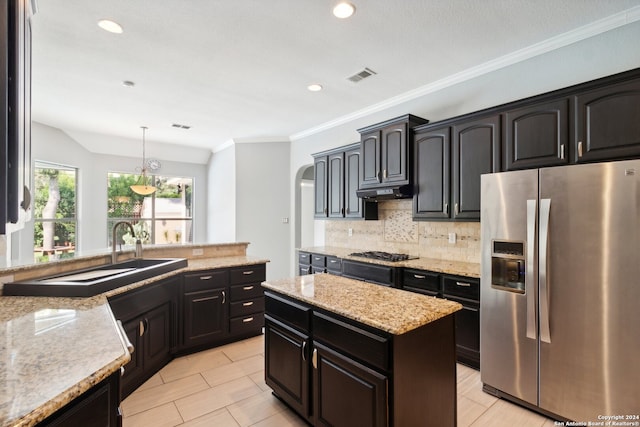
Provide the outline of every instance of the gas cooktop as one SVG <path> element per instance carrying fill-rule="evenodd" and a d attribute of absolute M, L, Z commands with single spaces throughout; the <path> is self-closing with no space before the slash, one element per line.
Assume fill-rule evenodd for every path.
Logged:
<path fill-rule="evenodd" d="M 350 256 L 362 257 L 371 259 L 382 260 L 386 261 L 393 262 L 403 261 L 411 259 L 415 259 L 418 257 L 413 257 L 407 254 L 391 253 L 379 251 L 365 251 L 367 252 L 351 253 Z"/>

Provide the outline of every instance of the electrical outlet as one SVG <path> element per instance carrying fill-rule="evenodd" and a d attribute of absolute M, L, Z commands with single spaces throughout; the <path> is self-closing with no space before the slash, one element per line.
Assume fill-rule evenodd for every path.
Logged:
<path fill-rule="evenodd" d="M 448 242 L 451 244 L 455 244 L 457 239 L 457 237 L 456 233 L 449 233 L 448 236 Z"/>
<path fill-rule="evenodd" d="M 289 218 L 287 217 L 283 217 L 282 219 L 282 223 L 284 224 L 288 224 L 289 222 Z"/>
<path fill-rule="evenodd" d="M 348 228 L 348 235 L 350 238 L 353 234 L 353 230 L 352 228 Z"/>
<path fill-rule="evenodd" d="M 192 255 L 195 256 L 199 256 L 203 255 L 204 252 L 202 248 L 194 248 L 192 251 Z"/>

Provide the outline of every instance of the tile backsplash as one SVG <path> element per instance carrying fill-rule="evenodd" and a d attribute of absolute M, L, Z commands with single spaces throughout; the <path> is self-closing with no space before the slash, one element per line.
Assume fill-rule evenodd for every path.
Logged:
<path fill-rule="evenodd" d="M 402 253 L 428 258 L 478 263 L 480 262 L 480 222 L 412 221 L 412 199 L 403 199 L 378 202 L 378 221 L 352 221 L 330 220 L 325 221 L 325 245 L 328 246 Z M 452 232 L 456 235 L 455 243 L 449 243 L 449 236 Z"/>

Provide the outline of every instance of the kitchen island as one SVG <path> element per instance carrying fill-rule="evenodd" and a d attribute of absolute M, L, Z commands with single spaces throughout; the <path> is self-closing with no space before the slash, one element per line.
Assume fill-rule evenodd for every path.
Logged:
<path fill-rule="evenodd" d="M 0 426 L 33 426 L 66 416 L 72 409 L 104 419 L 95 409 L 109 408 L 109 420 L 102 425 L 118 425 L 117 407 L 120 399 L 120 369 L 140 353 L 141 349 L 130 355 L 123 335 L 116 322 L 109 299 L 137 290 L 143 289 L 182 275 L 215 269 L 234 268 L 264 264 L 269 261 L 243 255 L 246 244 L 211 245 L 211 252 L 202 257 L 189 259 L 187 267 L 134 283 L 88 298 L 0 296 L 0 323 L 2 342 L 0 349 Z M 65 262 L 49 265 L 48 269 L 73 270 L 78 263 L 87 264 L 87 259 L 75 263 Z M 36 276 L 27 266 L 11 270 L 12 276 Z M 81 422 L 74 425 L 90 425 Z M 94 401 L 98 406 L 90 406 Z"/>
<path fill-rule="evenodd" d="M 456 426 L 456 363 L 453 314 L 463 307 L 457 303 L 327 274 L 317 274 L 265 282 L 265 379 L 276 395 L 312 425 L 353 426 Z"/>

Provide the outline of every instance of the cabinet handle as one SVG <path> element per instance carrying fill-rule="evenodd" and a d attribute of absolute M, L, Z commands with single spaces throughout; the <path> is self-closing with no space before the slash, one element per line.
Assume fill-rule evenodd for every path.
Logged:
<path fill-rule="evenodd" d="M 328 215 L 328 211 L 326 207 L 324 210 L 324 214 L 327 215 Z"/>
<path fill-rule="evenodd" d="M 459 213 L 459 207 L 458 203 L 455 203 L 454 207 L 455 215 L 458 215 Z"/>
<path fill-rule="evenodd" d="M 427 277 L 423 275 L 414 274 L 414 278 L 419 279 L 424 279 Z"/>
<path fill-rule="evenodd" d="M 321 257 L 315 257 L 313 258 L 317 261 L 321 260 Z"/>
<path fill-rule="evenodd" d="M 347 215 L 350 214 L 350 210 L 348 207 L 346 210 Z"/>
<path fill-rule="evenodd" d="M 123 365 L 120 369 L 120 376 L 123 377 L 125 373 L 125 369 Z"/>
<path fill-rule="evenodd" d="M 304 361 L 308 360 L 306 358 L 306 346 L 307 342 L 305 341 L 303 341 L 302 346 L 302 360 Z"/>
<path fill-rule="evenodd" d="M 344 217 L 345 212 L 344 208 L 341 208 L 341 213 Z"/>
<path fill-rule="evenodd" d="M 194 303 L 207 301 L 216 299 L 219 297 L 217 296 L 213 296 L 209 297 L 205 297 L 192 300 Z"/>
<path fill-rule="evenodd" d="M 222 298 L 223 296 L 222 304 L 225 304 L 226 300 L 226 295 L 225 291 L 222 291 Z"/>
<path fill-rule="evenodd" d="M 336 263 L 339 261 L 335 260 L 330 260 L 330 263 Z"/>
<path fill-rule="evenodd" d="M 252 285 L 250 286 L 244 286 L 243 289 L 245 291 L 249 291 L 253 289 L 255 287 Z"/>
<path fill-rule="evenodd" d="M 248 270 L 250 271 L 245 271 L 241 274 L 246 275 L 251 275 L 255 272 L 252 270 Z"/>
<path fill-rule="evenodd" d="M 253 321 L 254 319 L 254 317 L 248 317 L 250 318 L 246 318 L 242 320 L 244 324 L 245 323 L 248 323 Z"/>
<path fill-rule="evenodd" d="M 252 301 L 248 302 L 243 303 L 243 306 L 246 307 L 251 306 L 255 303 Z"/>
<path fill-rule="evenodd" d="M 129 353 L 134 353 L 135 349 L 135 348 L 129 339 L 120 320 L 117 320 L 117 325 L 120 333 L 124 341 L 126 346 Z"/>
<path fill-rule="evenodd" d="M 444 204 L 445 212 L 448 216 L 449 212 L 449 207 L 448 203 L 446 203 Z"/>
<path fill-rule="evenodd" d="M 140 319 L 139 326 L 139 336 L 142 337 L 144 335 L 145 331 L 145 326 L 143 321 L 141 320 Z"/>
<path fill-rule="evenodd" d="M 387 179 L 388 177 L 388 173 L 386 169 L 383 170 L 383 175 L 384 179 Z"/>
<path fill-rule="evenodd" d="M 201 275 L 200 280 L 208 280 L 212 279 L 212 276 L 210 275 L 206 276 L 202 276 Z"/>
<path fill-rule="evenodd" d="M 565 145 L 563 144 L 561 144 L 560 149 L 560 157 L 563 161 L 565 158 Z"/>
<path fill-rule="evenodd" d="M 456 282 L 456 285 L 462 287 L 471 287 L 471 284 L 470 283 L 462 282 Z"/>
<path fill-rule="evenodd" d="M 312 364 L 314 369 L 317 369 L 317 349 L 314 348 L 312 356 Z"/>
<path fill-rule="evenodd" d="M 580 141 L 578 143 L 578 157 L 582 157 L 583 155 L 583 143 L 584 142 Z"/>

